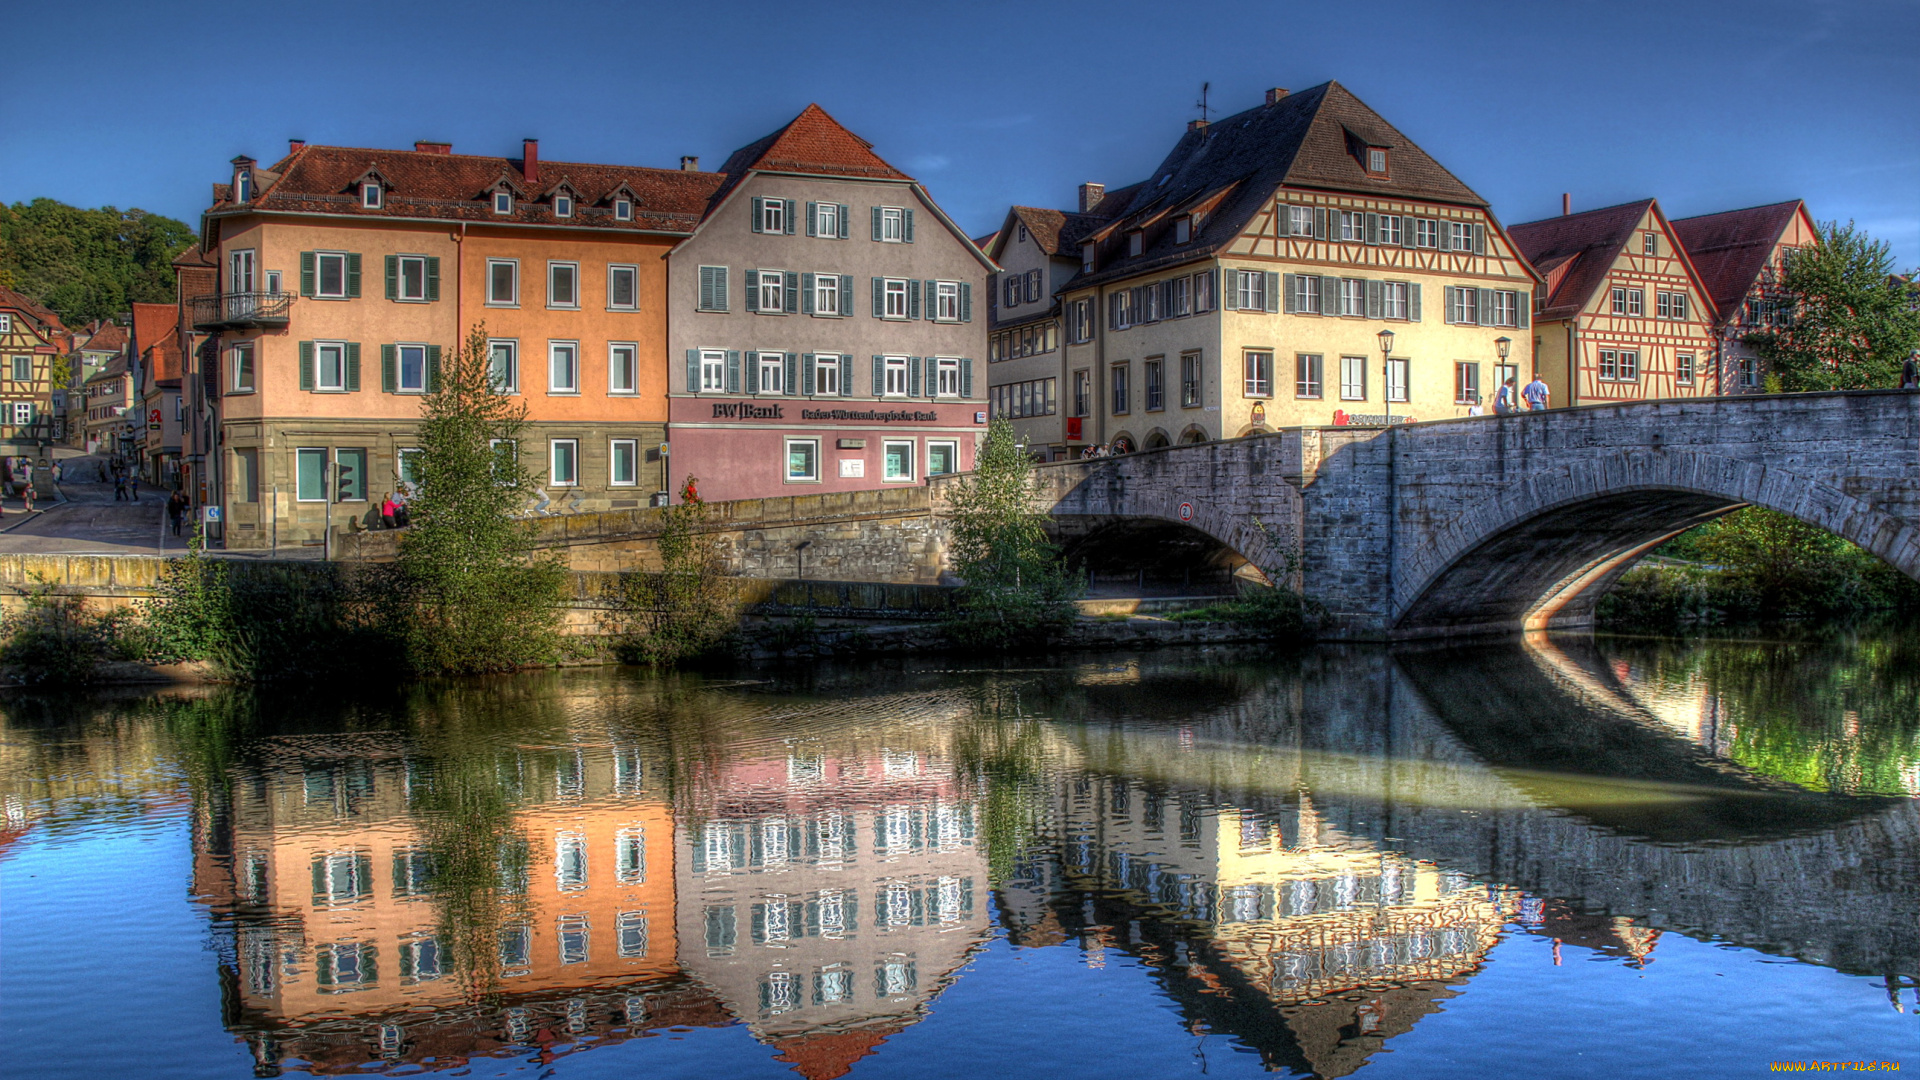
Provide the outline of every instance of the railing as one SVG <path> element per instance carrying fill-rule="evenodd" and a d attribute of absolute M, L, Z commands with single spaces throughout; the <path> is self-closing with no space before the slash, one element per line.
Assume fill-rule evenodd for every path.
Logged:
<path fill-rule="evenodd" d="M 292 293 L 236 292 L 199 296 L 191 299 L 193 327 L 197 330 L 213 330 L 284 326 L 288 323 Z"/>

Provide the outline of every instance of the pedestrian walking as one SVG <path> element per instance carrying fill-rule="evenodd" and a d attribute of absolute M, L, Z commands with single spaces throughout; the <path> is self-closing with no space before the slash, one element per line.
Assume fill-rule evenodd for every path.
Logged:
<path fill-rule="evenodd" d="M 181 535 L 183 520 L 187 508 L 188 502 L 184 492 L 176 490 L 170 496 L 167 503 L 166 510 L 173 535 L 177 538 Z"/>
<path fill-rule="evenodd" d="M 1520 392 L 1530 411 L 1541 411 L 1547 408 L 1551 390 L 1541 377 L 1536 373 L 1533 380 Z"/>
<path fill-rule="evenodd" d="M 1496 415 L 1506 415 L 1516 411 L 1516 401 L 1517 391 L 1515 377 L 1507 377 L 1497 391 L 1494 408 Z"/>
<path fill-rule="evenodd" d="M 127 496 L 125 478 L 122 474 L 116 471 L 112 475 L 115 501 L 126 501 Z"/>
<path fill-rule="evenodd" d="M 131 500 L 137 502 L 139 497 L 139 478 L 137 473 L 129 475 L 129 481 Z"/>
<path fill-rule="evenodd" d="M 1903 362 L 1901 388 L 1906 389 L 1920 388 L 1920 351 L 1916 351 Z"/>
<path fill-rule="evenodd" d="M 33 485 L 30 481 L 22 488 L 22 496 L 25 513 L 30 514 L 34 512 L 36 492 Z"/>

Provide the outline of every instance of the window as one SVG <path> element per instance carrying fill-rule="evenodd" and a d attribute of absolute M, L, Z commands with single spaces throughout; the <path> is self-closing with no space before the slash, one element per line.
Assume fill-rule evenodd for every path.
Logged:
<path fill-rule="evenodd" d="M 583 891 L 588 885 L 588 853 L 585 835 L 577 832 L 561 831 L 555 835 L 555 871 L 558 888 L 563 892 Z"/>
<path fill-rule="evenodd" d="M 1618 365 L 1619 371 L 1618 378 L 1623 381 L 1637 381 L 1639 376 L 1637 351 L 1631 350 L 1620 350 Z"/>
<path fill-rule="evenodd" d="M 767 394 L 779 394 L 784 392 L 784 380 L 785 354 L 780 352 L 760 352 L 755 354 L 758 393 Z"/>
<path fill-rule="evenodd" d="M 577 308 L 579 304 L 578 281 L 578 264 L 566 262 L 549 262 L 548 267 L 548 306 L 552 308 Z"/>
<path fill-rule="evenodd" d="M 1404 358 L 1392 358 L 1387 361 L 1386 369 L 1387 387 L 1386 399 L 1391 402 L 1405 402 L 1409 400 L 1409 361 Z"/>
<path fill-rule="evenodd" d="M 726 355 L 723 350 L 702 350 L 700 354 L 700 367 L 701 373 L 699 390 L 705 392 L 723 392 L 725 388 L 725 377 Z"/>
<path fill-rule="evenodd" d="M 633 486 L 637 484 L 638 440 L 628 439 L 615 439 L 610 441 L 610 459 L 609 481 L 611 486 Z"/>
<path fill-rule="evenodd" d="M 231 371 L 230 392 L 239 393 L 250 393 L 256 390 L 255 373 L 255 348 L 252 342 L 236 344 L 230 351 L 230 363 Z"/>
<path fill-rule="evenodd" d="M 1473 404 L 1480 401 L 1479 365 L 1477 363 L 1455 362 L 1456 374 L 1455 397 L 1456 404 Z"/>
<path fill-rule="evenodd" d="M 958 471 L 959 460 L 958 443 L 953 441 L 929 441 L 927 445 L 927 472 L 929 476 L 952 474 Z"/>
<path fill-rule="evenodd" d="M 1492 294 L 1493 306 L 1493 322 L 1494 326 L 1509 327 L 1518 326 L 1518 293 L 1511 290 L 1494 290 Z"/>
<path fill-rule="evenodd" d="M 1367 171 L 1374 174 L 1385 174 L 1388 170 L 1388 153 L 1386 149 L 1380 148 L 1368 148 L 1367 153 Z"/>
<path fill-rule="evenodd" d="M 1143 385 L 1145 396 L 1145 409 L 1151 412 L 1164 410 L 1164 361 L 1160 359 L 1150 359 L 1143 363 Z"/>
<path fill-rule="evenodd" d="M 1199 314 L 1216 310 L 1216 298 L 1214 290 L 1214 275 L 1210 272 L 1203 272 L 1192 276 L 1193 313 Z"/>
<path fill-rule="evenodd" d="M 242 170 L 236 173 L 234 185 L 234 201 L 242 203 L 249 201 L 252 193 L 252 177 L 250 171 Z"/>
<path fill-rule="evenodd" d="M 1116 331 L 1128 329 L 1135 323 L 1134 302 L 1135 294 L 1132 289 L 1120 291 L 1109 295 L 1109 328 Z"/>
<path fill-rule="evenodd" d="M 814 394 L 821 396 L 838 396 L 841 391 L 841 368 L 842 358 L 834 354 L 816 354 L 814 361 Z"/>
<path fill-rule="evenodd" d="M 1340 240 L 1348 242 L 1365 243 L 1365 213 L 1357 211 L 1351 212 L 1341 211 L 1339 215 L 1339 224 Z"/>
<path fill-rule="evenodd" d="M 550 453 L 549 486 L 575 486 L 578 482 L 579 443 L 577 439 L 558 439 L 550 441 Z"/>
<path fill-rule="evenodd" d="M 991 405 L 994 415 L 1016 419 L 1033 416 L 1053 415 L 1057 413 L 1057 378 L 1043 378 L 993 387 Z"/>
<path fill-rule="evenodd" d="M 1452 221 L 1444 223 L 1449 232 L 1449 247 L 1455 251 L 1467 252 L 1474 250 L 1474 228 L 1471 222 Z"/>
<path fill-rule="evenodd" d="M 573 342 L 550 342 L 549 393 L 560 394 L 577 394 L 579 390 L 578 344 Z"/>
<path fill-rule="evenodd" d="M 1243 270 L 1235 272 L 1236 278 L 1235 306 L 1241 310 L 1262 311 L 1266 309 L 1265 285 L 1267 276 L 1265 272 Z"/>
<path fill-rule="evenodd" d="M 1750 356 L 1739 357 L 1739 382 L 1742 387 L 1748 389 L 1758 388 L 1761 384 L 1760 373 L 1756 357 Z"/>
<path fill-rule="evenodd" d="M 934 368 L 935 384 L 933 388 L 933 396 L 958 397 L 962 395 L 961 360 L 951 358 L 938 358 L 931 361 Z"/>
<path fill-rule="evenodd" d="M 324 448 L 298 448 L 296 452 L 296 500 L 303 502 L 323 502 L 327 500 L 326 473 L 328 453 Z"/>
<path fill-rule="evenodd" d="M 1012 307 L 1017 306 L 1021 303 L 1022 291 L 1022 275 L 1005 275 L 1003 280 L 1002 301 L 1004 307 Z"/>
<path fill-rule="evenodd" d="M 1065 306 L 1066 332 L 1068 344 L 1081 344 L 1091 340 L 1091 309 L 1092 301 L 1088 299 L 1078 299 L 1067 302 Z"/>
<path fill-rule="evenodd" d="M 235 463 L 234 492 L 236 501 L 251 503 L 258 502 L 260 490 L 259 453 L 258 448 L 241 448 L 235 450 Z"/>
<path fill-rule="evenodd" d="M 906 226 L 907 213 L 903 208 L 879 207 L 875 210 L 878 229 L 876 239 L 885 242 L 902 242 L 909 239 Z"/>
<path fill-rule="evenodd" d="M 749 273 L 749 284 L 755 287 L 754 298 L 756 302 L 755 310 L 764 313 L 781 313 L 785 311 L 783 287 L 784 273 L 778 270 L 759 270 L 757 274 L 757 285 L 754 273 Z"/>
<path fill-rule="evenodd" d="M 813 310 L 816 315 L 839 315 L 848 314 L 841 309 L 841 277 L 835 274 L 815 274 Z"/>
<path fill-rule="evenodd" d="M 1181 402 L 1183 408 L 1192 408 L 1199 407 L 1201 400 L 1202 353 L 1197 352 L 1188 352 L 1181 355 Z"/>
<path fill-rule="evenodd" d="M 1137 256 L 1143 253 L 1143 234 L 1139 231 L 1132 231 L 1127 235 L 1128 256 Z"/>
<path fill-rule="evenodd" d="M 758 201 L 759 211 L 757 231 L 762 233 L 783 234 L 788 231 L 786 218 L 788 205 L 785 199 L 763 198 Z"/>
<path fill-rule="evenodd" d="M 813 203 L 814 229 L 810 235 L 837 239 L 841 234 L 840 205 L 833 203 Z"/>
<path fill-rule="evenodd" d="M 517 286 L 518 265 L 517 260 L 488 260 L 488 289 L 487 304 L 491 306 L 518 306 Z"/>
<path fill-rule="evenodd" d="M 1093 392 L 1093 377 L 1090 373 L 1083 371 L 1075 371 L 1073 375 L 1073 416 L 1086 416 L 1089 407 L 1087 399 Z"/>
<path fill-rule="evenodd" d="M 1183 276 L 1163 282 L 1165 318 L 1173 318 L 1186 316 L 1192 313 L 1191 296 L 1192 278 Z"/>
<path fill-rule="evenodd" d="M 883 480 L 899 482 L 915 480 L 914 443 L 910 441 L 889 441 L 883 443 Z"/>
<path fill-rule="evenodd" d="M 1477 290 L 1464 287 L 1448 287 L 1446 291 L 1448 311 L 1447 322 L 1455 324 L 1473 325 L 1478 321 L 1477 300 Z"/>
<path fill-rule="evenodd" d="M 1643 255 L 1658 255 L 1658 247 L 1656 234 L 1651 232 L 1643 234 Z"/>
<path fill-rule="evenodd" d="M 559 218 L 568 218 L 572 216 L 573 208 L 573 200 L 570 196 L 563 194 L 555 195 L 552 203 L 554 215 Z"/>
<path fill-rule="evenodd" d="M 1323 357 L 1318 354 L 1296 354 L 1296 397 L 1304 399 L 1320 399 L 1323 395 Z"/>
<path fill-rule="evenodd" d="M 616 835 L 616 879 L 619 884 L 627 885 L 644 884 L 646 877 L 645 839 L 644 828 L 636 825 L 621 829 Z"/>
<path fill-rule="evenodd" d="M 647 956 L 649 919 L 642 911 L 619 912 L 616 924 L 617 943 L 619 955 L 624 958 L 641 958 Z M 640 999 L 628 998 L 630 1002 Z"/>
<path fill-rule="evenodd" d="M 1247 397 L 1272 397 L 1272 374 L 1273 354 L 1268 351 L 1246 351 L 1244 355 L 1244 384 L 1243 395 Z"/>
<path fill-rule="evenodd" d="M 315 983 L 320 992 L 331 994 L 358 991 L 377 985 L 377 950 L 373 944 L 364 942 L 335 942 L 316 946 L 315 965 Z"/>
<path fill-rule="evenodd" d="M 383 190 L 378 182 L 370 182 L 362 184 L 362 201 L 363 207 L 373 209 L 381 208 L 383 204 Z"/>
<path fill-rule="evenodd" d="M 909 362 L 905 356 L 890 356 L 883 359 L 883 378 L 882 395 L 887 396 L 905 396 L 908 392 Z"/>
<path fill-rule="evenodd" d="M 516 393 L 518 389 L 517 374 L 517 342 L 510 340 L 495 340 L 489 342 L 490 369 L 495 388 L 499 393 Z"/>
<path fill-rule="evenodd" d="M 1341 400 L 1364 401 L 1367 397 L 1366 358 L 1359 356 L 1343 356 L 1340 361 L 1341 381 Z"/>
<path fill-rule="evenodd" d="M 1130 411 L 1130 387 L 1129 382 L 1130 364 L 1125 361 L 1111 365 L 1110 372 L 1111 412 L 1115 415 L 1124 415 Z"/>
<path fill-rule="evenodd" d="M 1682 320 L 1687 319 L 1687 297 L 1685 293 L 1666 292 L 1662 291 L 1656 293 L 1656 312 L 1658 317 L 1663 319 Z"/>
<path fill-rule="evenodd" d="M 423 451 L 417 448 L 402 448 L 396 451 L 396 471 L 399 481 L 410 488 L 421 483 L 420 465 L 423 457 Z"/>
<path fill-rule="evenodd" d="M 614 200 L 614 216 L 617 221 L 631 221 L 633 214 L 633 204 L 630 199 L 623 198 Z"/>
<path fill-rule="evenodd" d="M 609 362 L 608 393 L 613 394 L 631 394 L 637 392 L 637 345 L 633 343 L 610 343 L 609 348 Z"/>
<path fill-rule="evenodd" d="M 1381 283 L 1381 314 L 1382 318 L 1402 320 L 1409 318 L 1409 284 L 1405 282 L 1388 282 Z"/>
<path fill-rule="evenodd" d="M 697 309 L 703 311 L 727 311 L 729 289 L 728 268 L 723 266 L 703 266 L 699 268 L 700 279 Z"/>
<path fill-rule="evenodd" d="M 637 267 L 630 265 L 609 265 L 607 282 L 608 292 L 608 310 L 629 311 L 638 310 L 637 281 Z"/>
<path fill-rule="evenodd" d="M 1683 354 L 1676 355 L 1676 382 L 1682 385 L 1692 385 L 1694 381 L 1694 374 L 1695 358 L 1693 354 Z"/>
<path fill-rule="evenodd" d="M 1617 381 L 1621 382 L 1638 381 L 1638 351 L 1603 349 L 1598 351 L 1598 377 L 1604 381 Z"/>
<path fill-rule="evenodd" d="M 33 424 L 35 405 L 30 402 L 18 402 L 11 405 L 11 422 L 16 426 L 24 426 Z"/>
<path fill-rule="evenodd" d="M 1191 217 L 1183 216 L 1175 221 L 1175 244 L 1185 244 L 1191 241 Z"/>
<path fill-rule="evenodd" d="M 1305 314 L 1317 314 L 1321 309 L 1320 302 L 1321 278 L 1312 274 L 1297 274 L 1293 276 L 1294 288 L 1294 312 Z"/>
<path fill-rule="evenodd" d="M 1382 245 L 1400 246 L 1402 242 L 1402 218 L 1396 214 L 1382 214 L 1378 216 L 1377 233 L 1377 242 Z"/>
<path fill-rule="evenodd" d="M 883 302 L 882 317 L 887 318 L 906 318 L 908 314 L 908 284 L 905 280 L 893 279 L 885 279 L 883 285 Z"/>
<path fill-rule="evenodd" d="M 935 298 L 933 317 L 940 321 L 957 321 L 961 318 L 960 303 L 960 283 L 943 281 L 935 283 Z"/>
<path fill-rule="evenodd" d="M 1642 290 L 1614 287 L 1611 291 L 1611 313 L 1615 315 L 1624 315 L 1632 317 L 1639 317 L 1643 315 L 1644 294 Z"/>
<path fill-rule="evenodd" d="M 1312 237 L 1314 233 L 1314 207 L 1291 205 L 1286 207 L 1288 232 L 1291 236 Z"/>
<path fill-rule="evenodd" d="M 12 317 L 10 313 L 0 313 L 0 333 L 12 333 L 12 328 L 11 323 Z"/>
<path fill-rule="evenodd" d="M 320 391 L 344 391 L 347 387 L 347 344 L 339 342 L 315 342 L 313 346 L 314 356 L 314 373 L 313 388 Z"/>
<path fill-rule="evenodd" d="M 315 287 L 312 295 L 322 298 L 347 298 L 350 292 L 349 283 L 350 260 L 347 253 L 316 252 L 314 256 L 315 266 Z"/>
<path fill-rule="evenodd" d="M 810 482 L 820 479 L 820 439 L 787 439 L 787 480 Z"/>
<path fill-rule="evenodd" d="M 1340 314 L 1344 316 L 1365 317 L 1367 313 L 1366 298 L 1366 281 L 1362 279 L 1340 279 Z"/>
<path fill-rule="evenodd" d="M 502 190 L 494 192 L 493 199 L 493 212 L 499 215 L 507 215 L 513 212 L 513 194 L 509 191 Z"/>
<path fill-rule="evenodd" d="M 423 393 L 427 391 L 428 348 L 419 344 L 409 345 L 403 344 L 395 347 L 395 371 L 394 390 L 401 393 Z"/>
<path fill-rule="evenodd" d="M 1412 221 L 1414 246 L 1418 248 L 1433 248 L 1438 246 L 1438 236 L 1439 222 L 1433 219 L 1419 218 Z"/>

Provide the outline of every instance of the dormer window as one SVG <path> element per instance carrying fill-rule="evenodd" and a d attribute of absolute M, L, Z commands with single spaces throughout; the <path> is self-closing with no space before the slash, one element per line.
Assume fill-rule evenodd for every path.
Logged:
<path fill-rule="evenodd" d="M 1083 272 L 1092 273 L 1095 267 L 1095 253 L 1096 249 L 1094 244 L 1088 243 L 1082 247 Z"/>
<path fill-rule="evenodd" d="M 620 221 L 631 221 L 633 216 L 633 205 L 631 200 L 623 198 L 614 201 L 614 217 Z"/>
<path fill-rule="evenodd" d="M 493 212 L 500 215 L 507 215 L 513 213 L 513 197 L 510 191 L 501 190 L 494 193 L 493 198 Z"/>
<path fill-rule="evenodd" d="M 1381 147 L 1368 147 L 1365 151 L 1365 167 L 1368 174 L 1374 176 L 1383 177 L 1389 173 L 1389 152 L 1387 148 Z"/>
<path fill-rule="evenodd" d="M 240 170 L 235 173 L 234 188 L 234 201 L 241 203 L 249 201 L 252 195 L 253 182 L 250 170 Z"/>
<path fill-rule="evenodd" d="M 383 190 L 380 184 L 376 182 L 365 182 L 361 189 L 362 204 L 364 208 L 373 209 L 383 208 Z"/>
<path fill-rule="evenodd" d="M 1137 256 L 1143 253 L 1143 235 L 1139 230 L 1128 233 L 1128 256 Z"/>
<path fill-rule="evenodd" d="M 1191 216 L 1183 216 L 1175 221 L 1175 243 L 1180 244 L 1185 244 L 1191 241 L 1192 221 Z"/>
<path fill-rule="evenodd" d="M 561 194 L 555 196 L 553 202 L 553 212 L 556 217 L 565 218 L 571 217 L 573 212 L 573 200 L 569 195 Z"/>

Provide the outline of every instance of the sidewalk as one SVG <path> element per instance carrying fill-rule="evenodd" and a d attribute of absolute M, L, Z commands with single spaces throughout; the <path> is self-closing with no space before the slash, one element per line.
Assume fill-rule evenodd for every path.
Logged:
<path fill-rule="evenodd" d="M 22 500 L 15 498 L 0 499 L 0 554 L 185 554 L 187 537 L 160 536 L 167 493 L 143 487 L 138 500 L 115 501 L 111 483 L 63 481 L 59 485 L 67 501 L 60 503 L 38 502 L 36 511 L 27 517 Z"/>

